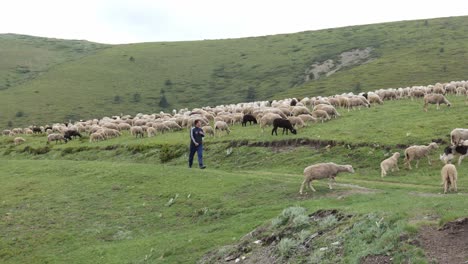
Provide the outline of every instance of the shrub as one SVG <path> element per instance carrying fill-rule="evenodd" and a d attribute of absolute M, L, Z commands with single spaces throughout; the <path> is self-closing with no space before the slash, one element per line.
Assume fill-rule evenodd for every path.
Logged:
<path fill-rule="evenodd" d="M 294 240 L 289 238 L 283 238 L 279 243 L 277 247 L 278 251 L 281 256 L 286 258 L 290 256 L 293 252 L 293 249 L 298 245 L 297 241 Z"/>

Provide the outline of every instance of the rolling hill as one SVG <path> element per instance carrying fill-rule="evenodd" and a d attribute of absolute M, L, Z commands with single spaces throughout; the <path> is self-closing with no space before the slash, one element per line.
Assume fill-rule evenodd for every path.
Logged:
<path fill-rule="evenodd" d="M 251 38 L 176 42 L 142 43 L 122 45 L 104 45 L 82 41 L 55 40 L 17 35 L 0 35 L 0 55 L 5 58 L 0 68 L 0 127 L 18 126 L 99 117 L 107 115 L 145 113 L 189 107 L 224 104 L 255 100 L 269 100 L 277 98 L 325 95 L 351 91 L 358 92 L 383 88 L 422 85 L 438 82 L 466 79 L 468 64 L 467 54 L 468 46 L 468 16 L 366 25 Z"/>

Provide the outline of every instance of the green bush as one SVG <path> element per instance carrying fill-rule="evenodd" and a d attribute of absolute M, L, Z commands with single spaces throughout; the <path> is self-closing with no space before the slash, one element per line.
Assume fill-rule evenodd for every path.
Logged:
<path fill-rule="evenodd" d="M 186 152 L 186 148 L 182 145 L 163 145 L 161 148 L 160 152 L 160 156 L 159 156 L 162 163 L 165 163 L 170 161 L 181 156 Z"/>

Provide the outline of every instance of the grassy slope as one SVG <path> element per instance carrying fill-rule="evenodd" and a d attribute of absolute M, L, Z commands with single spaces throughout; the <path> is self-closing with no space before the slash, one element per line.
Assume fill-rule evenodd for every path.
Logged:
<path fill-rule="evenodd" d="M 160 92 L 163 88 L 171 108 L 192 107 L 245 101 L 249 86 L 255 89 L 257 99 L 283 98 L 287 96 L 326 95 L 343 92 L 414 85 L 465 79 L 468 65 L 466 56 L 468 17 L 454 17 L 428 20 L 410 21 L 341 28 L 252 38 L 168 43 L 146 43 L 114 46 L 78 60 L 55 67 L 35 80 L 0 92 L 0 125 L 5 126 L 9 120 L 15 126 L 72 119 L 97 117 L 122 113 L 129 114 L 159 111 Z M 302 84 L 304 70 L 313 63 L 335 58 L 341 53 L 352 49 L 373 47 L 373 62 L 344 69 L 329 77 Z M 15 117 L 19 111 L 24 113 L 24 117 Z M 141 97 L 135 102 L 135 94 Z"/>
<path fill-rule="evenodd" d="M 286 207 L 297 205 L 307 208 L 310 212 L 322 208 L 337 208 L 353 214 L 374 213 L 387 219 L 397 218 L 415 226 L 436 216 L 441 223 L 468 214 L 466 199 L 468 180 L 465 176 L 468 171 L 466 161 L 459 167 L 459 194 L 440 195 L 440 161 L 435 161 L 433 167 L 422 161 L 419 168 L 411 171 L 403 169 L 382 179 L 379 175 L 379 164 L 387 152 L 399 151 L 397 144 L 423 144 L 437 137 L 447 141 L 450 128 L 468 125 L 462 121 L 467 108 L 462 98 L 450 96 L 453 106 L 436 111 L 433 106 L 428 113 L 422 112 L 422 102 L 406 100 L 388 102 L 374 108 L 348 112 L 343 111 L 339 119 L 300 130 L 298 135 L 281 136 L 261 135 L 258 127 L 243 128 L 235 125 L 232 135 L 207 139 L 205 156 L 209 168 L 205 170 L 187 169 L 185 155 L 162 165 L 159 160 L 161 143 L 174 147 L 187 144 L 186 131 L 142 139 L 134 139 L 128 135 L 92 145 L 85 140 L 55 145 L 45 155 L 31 155 L 26 151 L 45 147 L 45 137 L 27 137 L 27 145 L 13 146 L 8 138 L 1 138 L 0 180 L 2 196 L 0 206 L 1 223 L 0 259 L 3 263 L 42 262 L 88 263 L 97 259 L 104 263 L 193 263 L 208 250 L 232 243 L 254 228 L 269 221 Z M 374 193 L 360 194 L 353 188 L 341 185 L 332 191 L 327 190 L 326 181 L 315 183 L 318 193 L 301 196 L 297 194 L 301 181 L 303 168 L 310 164 L 325 161 L 353 164 L 357 173 L 341 175 L 336 182 L 353 184 L 373 189 Z M 285 148 L 279 151 L 262 147 L 235 147 L 230 155 L 225 154 L 230 141 L 247 139 L 251 142 L 270 141 L 276 139 L 293 139 L 299 137 L 318 139 L 348 142 L 330 149 L 305 147 Z M 347 256 L 347 262 L 354 262 L 362 249 Z M 180 195 L 172 206 L 165 206 L 176 194 Z M 370 143 L 358 148 L 357 143 Z"/>
<path fill-rule="evenodd" d="M 0 34 L 0 56 L 2 59 L 0 62 L 0 90 L 12 88 L 21 83 L 32 80 L 40 74 L 45 72 L 57 65 L 63 63 L 86 56 L 93 53 L 97 50 L 109 46 L 107 45 L 77 40 L 67 40 L 44 38 L 13 34 Z"/>

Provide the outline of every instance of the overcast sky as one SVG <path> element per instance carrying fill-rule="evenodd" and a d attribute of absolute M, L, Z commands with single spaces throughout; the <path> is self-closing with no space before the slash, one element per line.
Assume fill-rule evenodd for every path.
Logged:
<path fill-rule="evenodd" d="M 174 41 L 231 38 L 300 32 L 301 31 L 385 22 L 443 17 L 468 15 L 468 0 L 425 1 L 417 0 L 292 0 L 285 1 L 268 0 L 127 0 L 0 0 L 0 33 L 13 33 L 47 37 L 70 39 L 83 39 L 96 42 L 112 44 L 163 41 Z"/>

